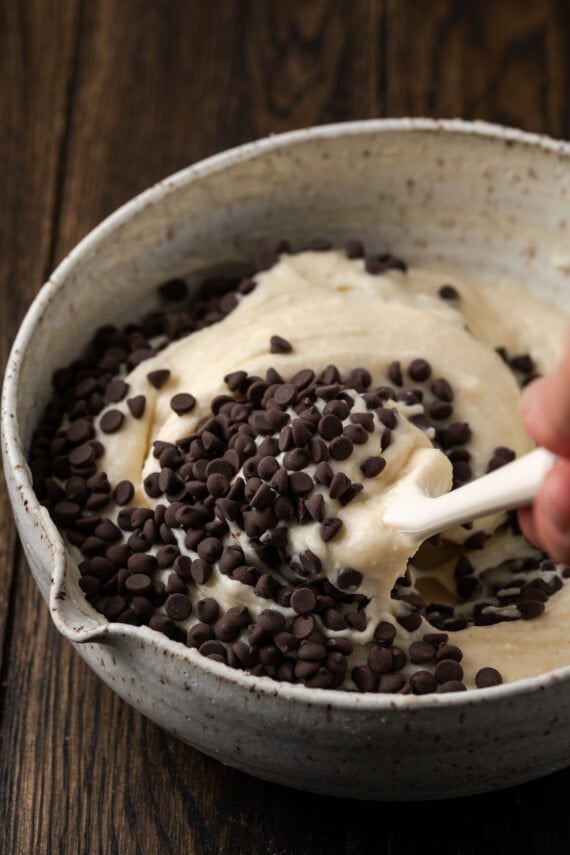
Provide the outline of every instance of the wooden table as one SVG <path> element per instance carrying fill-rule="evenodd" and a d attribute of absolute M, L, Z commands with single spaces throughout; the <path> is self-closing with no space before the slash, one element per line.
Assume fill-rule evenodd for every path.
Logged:
<path fill-rule="evenodd" d="M 570 4 L 565 0 L 320 0 L 163 0 L 4 0 L 0 5 L 0 216 L 1 358 L 3 366 L 19 322 L 47 274 L 74 244 L 115 207 L 160 178 L 207 155 L 266 134 L 326 122 L 384 116 L 423 115 L 488 119 L 564 138 L 570 138 Z M 499 793 L 453 802 L 387 805 L 326 799 L 263 783 L 222 766 L 163 733 L 103 687 L 55 630 L 23 559 L 4 490 L 0 494 L 0 852 L 7 853 L 316 853 L 416 853 L 430 840 L 443 855 L 567 852 L 570 808 L 570 775 L 563 773 Z"/>

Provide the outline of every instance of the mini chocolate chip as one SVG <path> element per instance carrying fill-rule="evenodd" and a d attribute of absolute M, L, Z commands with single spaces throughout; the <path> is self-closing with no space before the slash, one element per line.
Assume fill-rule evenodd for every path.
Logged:
<path fill-rule="evenodd" d="M 80 444 L 89 440 L 94 436 L 94 429 L 90 420 L 86 419 L 77 419 L 70 424 L 66 431 L 66 437 L 68 442 L 75 445 Z M 52 457 L 55 449 L 52 447 L 50 451 Z M 60 449 L 63 451 L 65 446 Z"/>
<path fill-rule="evenodd" d="M 392 673 L 393 674 L 382 674 L 379 679 L 378 692 L 383 693 L 397 693 L 403 688 L 405 681 L 401 675 Z"/>
<path fill-rule="evenodd" d="M 336 581 L 336 584 L 339 589 L 344 591 L 357 589 L 362 583 L 363 577 L 361 572 L 351 567 L 343 567 L 338 573 Z"/>
<path fill-rule="evenodd" d="M 273 395 L 273 399 L 279 406 L 286 407 L 293 403 L 297 396 L 297 390 L 292 383 L 284 383 L 277 386 Z"/>
<path fill-rule="evenodd" d="M 126 578 L 125 585 L 128 592 L 133 594 L 144 595 L 152 591 L 153 587 L 153 583 L 151 578 L 148 575 L 140 573 L 135 573 L 130 575 Z"/>
<path fill-rule="evenodd" d="M 463 678 L 463 668 L 458 662 L 453 659 L 441 659 L 435 667 L 435 676 L 438 682 L 441 684 L 451 681 L 461 681 Z"/>
<path fill-rule="evenodd" d="M 393 659 L 392 654 L 386 647 L 374 646 L 370 651 L 367 658 L 367 665 L 372 671 L 378 674 L 383 674 L 388 672 L 392 665 Z"/>
<path fill-rule="evenodd" d="M 381 621 L 377 626 L 374 632 L 374 638 L 377 642 L 385 644 L 392 644 L 397 634 L 396 628 L 393 624 L 386 621 Z"/>
<path fill-rule="evenodd" d="M 387 375 L 390 381 L 395 385 L 401 387 L 403 384 L 403 378 L 400 361 L 393 361 L 388 367 L 387 371 Z"/>
<path fill-rule="evenodd" d="M 182 593 L 174 593 L 167 597 L 164 607 L 168 617 L 175 621 L 183 621 L 190 615 L 192 608 L 192 604 L 186 595 Z"/>
<path fill-rule="evenodd" d="M 368 478 L 375 477 L 383 471 L 386 465 L 386 460 L 380 456 L 366 457 L 360 462 L 359 467 L 363 475 Z"/>
<path fill-rule="evenodd" d="M 232 391 L 237 391 L 247 378 L 247 373 L 244 371 L 234 371 L 224 376 L 224 381 L 228 387 Z"/>
<path fill-rule="evenodd" d="M 298 659 L 311 662 L 320 661 L 326 657 L 327 653 L 326 647 L 324 645 L 317 642 L 313 642 L 308 640 L 302 640 L 297 652 Z"/>
<path fill-rule="evenodd" d="M 305 500 L 305 507 L 312 519 L 318 522 L 322 522 L 325 517 L 325 501 L 323 495 L 315 492 L 312 496 Z"/>
<path fill-rule="evenodd" d="M 198 554 L 201 559 L 209 563 L 213 563 L 219 559 L 222 554 L 223 548 L 222 542 L 218 539 L 213 537 L 206 537 L 198 543 L 197 550 Z"/>
<path fill-rule="evenodd" d="M 457 680 L 450 680 L 445 682 L 438 687 L 438 693 L 447 693 L 452 692 L 465 691 L 466 687 L 461 681 Z"/>
<path fill-rule="evenodd" d="M 213 570 L 212 564 L 203 559 L 199 558 L 191 561 L 190 569 L 189 573 L 191 578 L 196 584 L 201 585 L 205 584 L 211 577 Z M 176 562 L 174 566 L 179 575 L 181 576 L 179 566 L 177 569 Z M 186 569 L 183 578 L 187 578 Z"/>
<path fill-rule="evenodd" d="M 294 471 L 289 474 L 289 488 L 292 495 L 297 496 L 305 495 L 313 488 L 314 484 L 313 479 L 306 472 L 298 471 Z"/>
<path fill-rule="evenodd" d="M 329 443 L 329 451 L 330 455 L 334 460 L 341 461 L 347 459 L 351 454 L 353 450 L 353 446 L 350 440 L 344 436 L 337 436 Z"/>
<path fill-rule="evenodd" d="M 394 409 L 382 406 L 377 408 L 375 411 L 379 420 L 383 426 L 392 430 L 397 426 L 398 420 L 398 415 L 396 410 Z"/>
<path fill-rule="evenodd" d="M 369 667 L 361 665 L 353 668 L 351 675 L 354 683 L 359 691 L 364 692 L 375 692 L 378 687 L 379 677 Z"/>
<path fill-rule="evenodd" d="M 305 449 L 293 448 L 292 450 L 285 453 L 282 461 L 284 469 L 295 471 L 299 471 L 305 468 L 310 462 L 309 454 Z"/>
<path fill-rule="evenodd" d="M 345 247 L 345 251 L 347 258 L 352 259 L 356 259 L 363 258 L 365 254 L 364 244 L 359 240 L 355 239 L 351 239 L 347 241 Z"/>
<path fill-rule="evenodd" d="M 418 670 L 410 677 L 413 693 L 419 695 L 429 694 L 437 691 L 438 684 L 436 679 L 433 674 L 425 670 Z"/>
<path fill-rule="evenodd" d="M 284 631 L 275 635 L 274 640 L 274 644 L 281 653 L 286 654 L 297 650 L 299 643 L 299 639 L 290 632 Z"/>
<path fill-rule="evenodd" d="M 292 437 L 295 444 L 298 448 L 305 448 L 309 443 L 312 437 L 312 432 L 314 429 L 309 423 L 305 422 L 301 419 L 296 419 L 291 423 Z"/>
<path fill-rule="evenodd" d="M 416 612 L 409 613 L 411 614 L 401 616 L 397 618 L 399 624 L 403 627 L 410 632 L 414 632 L 416 630 L 421 626 L 422 620 L 421 615 Z"/>
<path fill-rule="evenodd" d="M 325 440 L 331 440 L 341 435 L 343 431 L 343 425 L 341 419 L 334 415 L 330 414 L 322 416 L 318 424 L 318 432 Z"/>
<path fill-rule="evenodd" d="M 120 429 L 124 421 L 124 415 L 120 410 L 114 409 L 106 411 L 102 416 L 99 423 L 100 429 L 105 433 L 114 433 Z"/>
<path fill-rule="evenodd" d="M 317 483 L 328 487 L 332 481 L 334 474 L 333 470 L 329 463 L 325 461 L 323 461 L 317 464 L 314 475 L 315 480 Z"/>
<path fill-rule="evenodd" d="M 517 607 L 523 619 L 530 620 L 539 617 L 544 612 L 545 608 L 544 603 L 534 600 L 518 600 Z"/>
<path fill-rule="evenodd" d="M 475 677 L 475 683 L 478 688 L 485 688 L 498 685 L 502 683 L 502 677 L 499 671 L 491 667 L 484 667 L 478 671 Z"/>
<path fill-rule="evenodd" d="M 171 372 L 167 369 L 160 369 L 147 373 L 147 379 L 154 388 L 158 390 L 166 383 L 170 376 Z"/>
<path fill-rule="evenodd" d="M 457 300 L 461 297 L 456 287 L 450 284 L 444 284 L 438 289 L 438 294 L 440 298 L 448 301 L 453 300 Z"/>
<path fill-rule="evenodd" d="M 146 399 L 144 395 L 138 395 L 132 398 L 126 400 L 127 405 L 133 418 L 140 419 L 144 415 L 146 403 Z"/>
<path fill-rule="evenodd" d="M 432 369 L 430 364 L 425 359 L 417 358 L 412 361 L 408 367 L 408 373 L 412 380 L 416 382 L 424 382 L 430 377 Z"/>
<path fill-rule="evenodd" d="M 362 425 L 354 424 L 350 424 L 343 428 L 343 435 L 347 437 L 354 445 L 361 445 L 366 443 L 368 439 L 367 431 L 365 429 Z"/>
<path fill-rule="evenodd" d="M 178 415 L 183 415 L 192 411 L 196 405 L 196 400 L 193 395 L 186 393 L 178 393 L 171 398 L 170 403 L 171 409 Z"/>
<path fill-rule="evenodd" d="M 342 520 L 338 518 L 328 518 L 321 523 L 319 531 L 321 539 L 326 543 L 332 540 L 340 530 L 342 526 Z"/>
<path fill-rule="evenodd" d="M 291 595 L 290 605 L 298 615 L 305 615 L 313 612 L 317 605 L 317 601 L 315 593 L 309 588 L 305 587 L 301 587 L 295 589 Z"/>
<path fill-rule="evenodd" d="M 437 660 L 448 659 L 460 662 L 463 657 L 463 652 L 459 647 L 446 643 L 445 643 L 438 647 L 436 656 Z"/>
<path fill-rule="evenodd" d="M 430 387 L 432 393 L 443 402 L 451 403 L 454 399 L 454 392 L 449 382 L 444 378 L 438 378 Z"/>
<path fill-rule="evenodd" d="M 277 335 L 273 335 L 270 339 L 270 352 L 276 354 L 283 354 L 291 352 L 293 349 L 292 345 L 287 340 L 282 337 Z"/>
<path fill-rule="evenodd" d="M 129 480 L 123 480 L 117 484 L 113 492 L 113 497 L 116 504 L 120 506 L 128 505 L 132 500 L 134 496 L 134 486 Z"/>
<path fill-rule="evenodd" d="M 351 483 L 350 479 L 342 472 L 338 471 L 334 475 L 329 487 L 329 497 L 332 499 L 337 499 L 350 487 Z"/>
<path fill-rule="evenodd" d="M 357 631 L 361 632 L 365 630 L 367 625 L 367 618 L 365 612 L 355 611 L 349 611 L 344 614 L 345 619 L 350 626 Z"/>

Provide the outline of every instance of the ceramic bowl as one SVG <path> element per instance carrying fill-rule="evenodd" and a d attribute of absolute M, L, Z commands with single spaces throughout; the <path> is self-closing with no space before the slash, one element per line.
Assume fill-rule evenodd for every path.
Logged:
<path fill-rule="evenodd" d="M 309 689 L 248 675 L 209 660 L 147 628 L 108 622 L 86 602 L 79 588 L 77 567 L 64 550 L 61 536 L 32 491 L 26 455 L 32 432 L 46 403 L 53 369 L 68 362 L 101 323 L 123 323 L 153 308 L 156 284 L 178 274 L 193 275 L 226 262 L 240 262 L 286 235 L 295 245 L 320 234 L 338 243 L 357 235 L 372 249 L 389 249 L 414 264 L 429 263 L 476 278 L 505 277 L 542 293 L 566 310 L 570 308 L 570 145 L 480 123 L 421 120 L 390 120 L 333 125 L 276 136 L 216 156 L 162 181 L 120 209 L 86 237 L 61 264 L 33 303 L 14 344 L 3 390 L 2 437 L 7 483 L 26 557 L 56 625 L 96 673 L 125 700 L 174 735 L 224 763 L 268 780 L 316 792 L 363 799 L 408 800 L 442 798 L 480 792 L 517 783 L 565 767 L 570 753 L 570 667 L 497 688 L 425 697 L 368 695 Z"/>

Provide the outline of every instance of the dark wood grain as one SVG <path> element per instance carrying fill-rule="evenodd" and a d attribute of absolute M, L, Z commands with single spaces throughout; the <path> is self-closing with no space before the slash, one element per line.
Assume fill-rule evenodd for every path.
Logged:
<path fill-rule="evenodd" d="M 68 119 L 68 91 L 72 82 L 77 40 L 77 3 L 68 2 L 65 9 L 55 2 L 38 7 L 34 2 L 9 2 L 0 4 L 0 271 L 1 295 L 0 332 L 0 367 L 3 371 L 15 333 L 29 303 L 41 285 L 51 264 L 53 224 L 57 212 L 60 170 L 63 161 Z M 15 531 L 3 481 L 0 474 L 0 646 L 1 662 L 16 547 Z"/>
<path fill-rule="evenodd" d="M 214 152 L 266 134 L 317 123 L 390 115 L 460 115 L 513 123 L 534 130 L 568 137 L 569 24 L 567 3 L 457 0 L 314 0 L 286 3 L 259 0 L 164 0 L 84 0 L 44 3 L 7 0 L 0 7 L 0 288 L 3 361 L 23 311 L 49 270 L 94 224 L 129 197 L 170 172 Z M 17 853 L 257 853 L 351 853 L 406 855 L 424 848 L 429 836 L 443 855 L 556 854 L 567 846 L 570 774 L 563 773 L 507 791 L 451 803 L 387 805 L 328 799 L 270 785 L 226 768 L 166 735 L 103 687 L 55 630 L 26 567 L 19 559 L 4 492 L 0 491 L 0 652 L 2 667 L 0 694 L 0 853 Z"/>
<path fill-rule="evenodd" d="M 570 80 L 570 8 L 568 3 L 555 0 L 522 3 L 517 0 L 436 0 L 426 3 L 421 0 L 388 0 L 387 27 L 387 72 L 388 80 L 386 108 L 391 115 L 420 115 L 482 119 L 521 127 L 528 130 L 567 138 L 570 132 L 567 91 Z"/>

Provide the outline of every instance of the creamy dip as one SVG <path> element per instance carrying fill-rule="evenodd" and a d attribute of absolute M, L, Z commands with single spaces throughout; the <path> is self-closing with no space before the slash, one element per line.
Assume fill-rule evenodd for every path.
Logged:
<path fill-rule="evenodd" d="M 497 448 L 508 448 L 518 457 L 533 447 L 520 421 L 520 379 L 496 349 L 504 348 L 509 356 L 529 354 L 538 373 L 552 369 L 560 353 L 565 318 L 556 310 L 512 284 L 469 284 L 432 269 L 368 273 L 363 259 L 348 259 L 343 252 L 331 251 L 281 255 L 277 264 L 255 276 L 256 286 L 223 321 L 170 344 L 124 377 L 129 387 L 128 400 L 144 395 L 146 403 L 143 417 L 132 418 L 126 399 L 106 407 L 96 421 L 97 425 L 109 410 L 120 410 L 126 417 L 120 431 L 96 433 L 105 448 L 98 465 L 113 485 L 129 480 L 135 487 L 133 506 L 154 508 L 162 499 L 149 497 L 143 483 L 157 468 L 152 442 L 175 443 L 192 435 L 210 413 L 212 399 L 229 393 L 223 378 L 235 371 L 262 377 L 272 368 L 286 381 L 307 367 L 317 374 L 333 363 L 345 379 L 354 368 L 364 367 L 371 376 L 371 388 L 386 386 L 389 366 L 399 363 L 405 387 L 423 386 L 406 372 L 415 359 L 428 363 L 430 373 L 424 387 L 444 378 L 453 391 L 453 414 L 440 424 L 460 423 L 470 426 L 469 463 L 473 479 L 485 473 Z M 376 476 L 364 477 L 361 461 L 379 455 L 383 424 L 375 417 L 373 430 L 345 461 L 330 461 L 334 472 L 342 471 L 352 483 L 362 483 L 363 490 L 345 506 L 333 501 L 335 518 L 343 523 L 338 534 L 324 541 L 318 521 L 288 524 L 288 550 L 293 559 L 306 549 L 317 556 L 327 577 L 335 585 L 341 568 L 356 568 L 363 576 L 357 592 L 368 599 L 366 627 L 323 632 L 329 636 L 347 636 L 358 646 L 370 643 L 377 623 L 402 614 L 400 601 L 391 597 L 392 588 L 409 566 L 413 591 L 431 592 L 437 601 L 457 602 L 453 571 L 465 542 L 475 531 L 487 534 L 483 549 L 466 551 L 477 576 L 489 569 L 537 555 L 536 551 L 505 525 L 506 515 L 493 515 L 469 528 L 460 527 L 444 534 L 447 546 L 426 561 L 427 547 L 413 564 L 417 545 L 409 538 L 382 525 L 383 511 L 393 485 L 404 477 L 419 477 L 434 496 L 451 488 L 453 467 L 448 455 L 432 444 L 433 431 L 417 425 L 426 402 L 388 401 L 386 405 L 397 412 L 398 428 L 390 445 L 381 453 L 386 467 Z M 478 669 L 493 664 L 507 682 L 570 663 L 570 640 L 562 630 L 570 618 L 570 592 L 566 586 L 549 599 L 545 612 L 535 620 L 514 620 L 463 628 L 450 634 L 450 642 L 463 650 L 464 684 L 472 686 Z M 266 598 L 216 569 L 206 583 L 193 588 L 190 599 L 214 598 L 223 609 L 246 604 L 253 618 L 269 606 Z M 224 542 L 239 544 L 250 562 L 257 561 L 247 536 L 234 523 Z M 399 625 L 397 642 L 407 647 L 431 630 L 426 620 L 412 632 Z M 176 393 L 189 393 L 196 401 L 190 412 L 179 414 L 170 405 Z M 368 412 L 363 394 L 349 387 L 345 390 L 355 400 L 351 414 Z M 278 335 L 292 346 L 287 352 L 271 352 L 269 340 Z M 149 382 L 148 373 L 166 370 L 171 373 L 159 389 Z M 181 625 L 188 628 L 196 621 L 195 610 Z M 292 616 L 290 606 L 270 606 Z M 314 492 L 327 495 L 327 486 L 317 485 Z M 310 463 L 306 471 L 313 476 L 316 466 Z M 185 549 L 195 559 L 198 553 Z"/>

